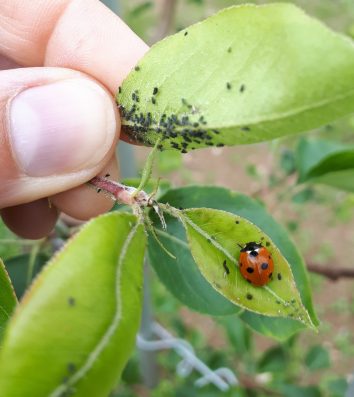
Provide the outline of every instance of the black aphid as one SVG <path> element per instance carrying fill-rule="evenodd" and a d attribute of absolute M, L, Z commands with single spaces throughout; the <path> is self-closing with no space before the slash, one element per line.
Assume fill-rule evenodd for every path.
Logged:
<path fill-rule="evenodd" d="M 224 260 L 223 265 L 225 271 L 227 275 L 228 273 L 229 275 L 230 271 L 226 263 L 226 260 Z"/>
<path fill-rule="evenodd" d="M 248 300 L 252 300 L 253 299 L 253 295 L 249 293 L 246 295 L 246 297 Z"/>
<path fill-rule="evenodd" d="M 141 70 L 140 69 L 140 67 L 139 66 L 135 66 L 134 70 L 137 71 Z"/>
<path fill-rule="evenodd" d="M 232 87 L 230 82 L 229 82 L 226 83 L 226 87 L 229 91 Z"/>
<path fill-rule="evenodd" d="M 155 87 L 153 89 L 153 95 L 156 95 L 158 93 L 158 89 L 159 88 Z"/>

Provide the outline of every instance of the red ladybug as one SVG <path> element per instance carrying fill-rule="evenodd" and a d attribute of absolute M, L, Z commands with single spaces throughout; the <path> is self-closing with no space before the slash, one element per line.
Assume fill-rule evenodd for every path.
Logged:
<path fill-rule="evenodd" d="M 255 286 L 262 286 L 266 284 L 271 280 L 274 268 L 274 264 L 270 253 L 267 249 L 260 244 L 253 242 L 249 242 L 242 248 L 240 252 L 239 265 L 240 271 L 243 277 L 249 282 Z"/>

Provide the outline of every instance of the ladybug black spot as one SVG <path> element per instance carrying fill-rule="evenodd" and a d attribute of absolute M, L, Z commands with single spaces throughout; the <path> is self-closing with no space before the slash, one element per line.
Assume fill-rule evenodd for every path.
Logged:
<path fill-rule="evenodd" d="M 258 256 L 258 252 L 254 250 L 250 252 L 250 256 L 257 257 Z"/>
<path fill-rule="evenodd" d="M 278 273 L 277 276 L 278 280 L 282 280 L 282 276 L 281 273 Z"/>
<path fill-rule="evenodd" d="M 265 262 L 261 264 L 261 268 L 264 270 L 266 270 L 268 267 L 268 263 Z"/>
<path fill-rule="evenodd" d="M 251 267 L 247 267 L 246 271 L 251 274 L 252 273 L 254 272 L 254 269 Z"/>
<path fill-rule="evenodd" d="M 253 299 L 253 295 L 249 293 L 246 295 L 246 297 L 248 300 L 252 300 Z"/>

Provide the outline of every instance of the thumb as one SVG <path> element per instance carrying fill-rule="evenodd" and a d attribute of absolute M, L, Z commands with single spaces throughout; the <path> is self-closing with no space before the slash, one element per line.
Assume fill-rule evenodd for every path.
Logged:
<path fill-rule="evenodd" d="M 99 172 L 112 155 L 119 131 L 120 123 L 116 106 L 111 96 L 102 86 L 78 72 L 56 68 L 26 68 L 0 72 L 0 208 L 31 201 L 63 191 L 85 182 Z"/>

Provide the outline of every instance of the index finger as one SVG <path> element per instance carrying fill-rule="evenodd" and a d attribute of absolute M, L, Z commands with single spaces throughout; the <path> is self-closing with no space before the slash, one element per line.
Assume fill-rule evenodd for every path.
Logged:
<path fill-rule="evenodd" d="M 87 73 L 105 85 L 112 93 L 116 92 L 118 87 L 124 78 L 148 49 L 147 45 L 117 16 L 113 13 L 98 0 L 54 0 L 49 2 L 45 0 L 1 0 L 0 5 L 0 53 L 10 58 L 22 66 L 58 66 L 74 69 Z"/>

